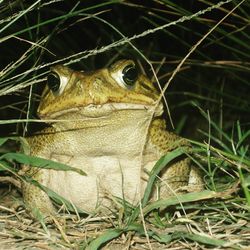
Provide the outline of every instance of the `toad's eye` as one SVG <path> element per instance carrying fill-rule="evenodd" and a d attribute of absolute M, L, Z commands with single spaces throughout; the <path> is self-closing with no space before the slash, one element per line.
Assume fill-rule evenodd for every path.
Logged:
<path fill-rule="evenodd" d="M 47 83 L 49 88 L 53 93 L 55 95 L 60 95 L 63 91 L 68 81 L 68 78 L 63 76 L 60 76 L 58 73 L 54 72 L 50 72 L 47 77 Z"/>
<path fill-rule="evenodd" d="M 132 89 L 135 85 L 138 78 L 138 70 L 134 63 L 130 62 L 131 63 L 127 63 L 122 67 L 118 64 L 119 65 L 115 64 L 111 70 L 111 75 L 114 80 L 116 80 L 117 84 L 118 84 L 123 88 L 128 89 Z"/>
<path fill-rule="evenodd" d="M 47 77 L 47 82 L 49 87 L 52 92 L 57 92 L 60 88 L 60 78 L 58 74 L 54 72 L 51 72 Z"/>
<path fill-rule="evenodd" d="M 122 79 L 127 87 L 129 88 L 133 87 L 138 78 L 138 71 L 135 65 L 129 64 L 131 65 L 128 65 L 123 69 L 122 74 Z"/>

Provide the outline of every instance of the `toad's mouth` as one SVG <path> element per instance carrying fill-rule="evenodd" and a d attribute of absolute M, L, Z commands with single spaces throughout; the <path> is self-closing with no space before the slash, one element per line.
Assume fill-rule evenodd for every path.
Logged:
<path fill-rule="evenodd" d="M 100 104 L 96 105 L 94 104 L 90 104 L 84 107 L 75 107 L 48 113 L 44 114 L 40 113 L 38 114 L 41 119 L 70 119 L 70 117 L 76 117 L 74 118 L 84 119 L 99 118 L 105 116 L 111 115 L 113 113 L 125 110 L 131 110 L 131 112 L 142 111 L 142 110 L 149 113 L 149 114 L 153 114 L 153 116 L 160 116 L 163 112 L 163 106 L 160 102 L 158 106 L 154 105 L 136 104 L 127 103 L 108 103 L 104 104 Z"/>

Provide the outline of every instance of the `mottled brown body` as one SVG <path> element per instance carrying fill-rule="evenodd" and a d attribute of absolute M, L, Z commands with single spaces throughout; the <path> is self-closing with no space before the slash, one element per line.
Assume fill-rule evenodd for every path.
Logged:
<path fill-rule="evenodd" d="M 186 140 L 166 130 L 165 123 L 160 117 L 162 113 L 162 104 L 156 105 L 159 95 L 153 84 L 143 75 L 137 74 L 133 61 L 127 60 L 120 60 L 107 69 L 103 69 L 88 73 L 76 72 L 61 65 L 51 69 L 59 80 L 59 86 L 49 83 L 51 90 L 47 87 L 44 91 L 38 111 L 39 116 L 45 120 L 55 119 L 50 128 L 44 130 L 28 139 L 31 149 L 31 154 L 64 163 L 83 170 L 88 176 L 82 176 L 77 173 L 42 169 L 38 170 L 25 167 L 35 180 L 63 196 L 80 208 L 90 213 L 99 210 L 103 210 L 107 207 L 111 208 L 114 204 L 111 197 L 117 197 L 124 198 L 132 204 L 136 204 L 140 201 L 147 183 L 148 173 L 161 156 L 181 146 L 189 145 Z M 164 169 L 159 177 L 160 189 L 152 195 L 152 199 L 165 198 L 178 192 L 203 189 L 203 181 L 197 169 L 192 167 L 188 158 L 182 158 L 168 166 Z M 46 216 L 54 212 L 54 208 L 46 193 L 33 185 L 23 182 L 23 191 L 25 203 L 31 208 L 36 208 Z"/>

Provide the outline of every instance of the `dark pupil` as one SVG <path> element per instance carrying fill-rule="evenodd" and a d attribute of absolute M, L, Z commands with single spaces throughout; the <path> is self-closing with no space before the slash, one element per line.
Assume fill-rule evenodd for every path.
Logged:
<path fill-rule="evenodd" d="M 130 86 L 134 85 L 134 84 L 136 81 L 138 77 L 138 72 L 135 66 L 133 65 L 129 65 L 124 68 L 122 74 L 123 72 L 123 79 L 126 84 Z"/>
<path fill-rule="evenodd" d="M 60 87 L 60 77 L 55 73 L 54 72 L 50 73 L 47 77 L 47 82 L 50 89 L 51 90 L 54 92 L 58 91 L 58 90 Z"/>

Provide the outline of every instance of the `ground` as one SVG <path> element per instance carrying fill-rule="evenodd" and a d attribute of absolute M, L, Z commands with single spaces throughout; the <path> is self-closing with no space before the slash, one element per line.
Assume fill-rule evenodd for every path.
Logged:
<path fill-rule="evenodd" d="M 143 220 L 144 226 L 148 231 L 148 235 L 142 235 L 134 231 L 130 231 L 111 241 L 104 245 L 101 249 L 189 249 L 249 249 L 250 239 L 250 222 L 244 216 L 244 208 L 239 207 L 236 201 L 230 201 L 232 195 L 235 190 L 231 189 L 225 194 L 225 201 L 221 196 L 222 192 L 215 198 L 218 199 L 216 203 L 211 199 L 194 203 L 193 208 L 190 210 L 190 204 L 184 207 L 185 214 L 179 206 L 170 207 L 172 217 L 168 219 L 168 224 L 164 227 L 157 226 L 152 218 Z M 63 215 L 64 222 L 49 224 L 46 226 L 32 219 L 22 205 L 22 198 L 19 192 L 14 187 L 8 188 L 4 187 L 1 191 L 0 222 L 0 249 L 85 249 L 86 243 L 104 234 L 108 231 L 118 227 L 117 219 L 114 215 L 106 216 L 89 216 Z M 172 237 L 170 241 L 164 244 L 159 242 L 163 235 Z M 152 237 L 151 232 L 160 235 L 159 239 Z M 227 206 L 229 210 L 223 209 L 223 206 Z M 92 247 L 86 249 L 96 249 Z M 231 202 L 230 206 L 227 205 Z"/>

